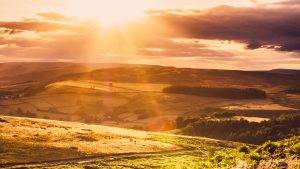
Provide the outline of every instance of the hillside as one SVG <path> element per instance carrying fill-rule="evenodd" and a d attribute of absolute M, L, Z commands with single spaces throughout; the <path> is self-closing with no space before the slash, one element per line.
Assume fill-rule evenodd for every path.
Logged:
<path fill-rule="evenodd" d="M 192 137 L 169 134 L 148 132 L 95 125 L 57 121 L 0 116 L 0 129 L 2 134 L 0 138 L 0 167 L 5 168 L 46 168 L 50 169 L 67 168 L 82 168 L 86 169 L 95 168 L 176 168 L 177 166 L 189 168 L 241 168 L 245 169 L 286 168 L 299 168 L 299 161 L 300 153 L 299 149 L 300 137 L 293 137 L 287 140 L 272 142 L 267 142 L 260 146 L 256 147 L 252 145 L 248 145 L 231 142 L 221 141 L 199 137 Z"/>
<path fill-rule="evenodd" d="M 73 162 L 103 160 L 114 161 L 120 158 L 124 160 L 129 157 L 136 158 L 141 158 L 149 156 L 160 157 L 165 155 L 180 159 L 184 159 L 184 157 L 188 157 L 192 160 L 185 164 L 189 166 L 205 157 L 207 153 L 226 148 L 235 147 L 241 144 L 198 137 L 194 137 L 180 136 L 168 134 L 147 132 L 134 130 L 96 125 L 89 125 L 80 123 L 46 120 L 23 118 L 0 116 L 0 130 L 1 134 L 0 141 L 0 167 L 34 166 L 45 165 L 43 166 L 58 165 Z"/>
<path fill-rule="evenodd" d="M 167 83 L 135 83 L 107 82 L 91 80 L 68 80 L 52 83 L 42 88 L 36 88 L 33 83 L 14 85 L 9 89 L 7 88 L 3 91 L 0 102 L 1 114 L 6 115 L 26 117 L 34 117 L 48 119 L 92 123 L 145 130 L 158 131 L 170 130 L 174 129 L 173 123 L 176 118 L 181 116 L 190 117 L 195 117 L 218 112 L 230 112 L 241 118 L 251 119 L 252 118 L 263 118 L 266 120 L 277 117 L 283 114 L 299 113 L 299 107 L 300 99 L 298 95 L 280 95 L 275 97 L 269 93 L 273 91 L 266 90 L 267 94 L 267 98 L 248 97 L 245 99 L 236 99 L 232 92 L 227 92 L 226 97 L 222 97 L 219 92 L 213 98 L 211 94 L 208 95 L 198 94 L 197 95 L 169 93 L 163 91 L 171 85 Z M 234 87 L 242 97 L 244 93 L 240 88 Z M 217 88 L 211 88 L 213 93 Z"/>
<path fill-rule="evenodd" d="M 25 62 L 23 63 L 14 62 L 10 63 L 0 63 L 0 85 L 9 84 L 22 83 L 30 81 L 37 82 L 42 82 L 70 80 L 97 80 L 102 81 L 125 82 L 160 83 L 166 83 L 180 85 L 194 85 L 221 86 L 226 87 L 234 85 L 238 86 L 257 87 L 292 86 L 296 86 L 300 84 L 300 78 L 298 75 L 297 70 L 285 70 L 279 69 L 268 71 L 252 71 L 230 70 L 206 69 L 202 69 L 180 68 L 160 66 L 148 65 L 123 64 L 109 63 L 74 63 L 52 62 Z"/>
<path fill-rule="evenodd" d="M 0 63 L 0 84 L 4 85 L 11 84 L 22 83 L 30 81 L 37 82 L 47 82 L 57 78 L 64 75 L 79 73 L 88 72 L 98 69 L 103 69 L 121 67 L 134 66 L 126 64 L 106 63 L 88 63 L 56 62 L 13 62 L 9 63 Z"/>
<path fill-rule="evenodd" d="M 101 69 L 86 73 L 81 73 L 65 75 L 55 80 L 57 81 L 68 80 L 95 80 L 102 81 L 125 82 L 130 82 L 134 83 L 138 82 L 147 83 L 167 83 L 179 85 L 192 85 L 225 86 L 230 86 L 234 85 L 239 86 L 247 86 L 249 87 L 254 86 L 269 87 L 291 85 L 295 85 L 300 84 L 300 77 L 292 74 L 286 74 L 274 73 L 267 71 L 249 71 L 231 70 L 201 69 L 179 68 L 172 67 L 154 66 L 135 66 L 130 68 L 124 67 L 105 69 Z"/>
<path fill-rule="evenodd" d="M 267 142 L 257 147 L 251 147 L 244 145 L 237 147 L 239 148 L 228 149 L 209 154 L 200 160 L 187 154 L 181 156 L 172 154 L 174 155 L 157 156 L 157 155 L 135 158 L 119 158 L 115 160 L 109 160 L 105 159 L 101 160 L 87 162 L 80 164 L 58 165 L 59 166 L 46 167 L 51 169 L 66 168 L 102 168 L 108 167 L 115 168 L 167 168 L 165 169 L 174 168 L 187 168 L 216 169 L 272 169 L 299 169 L 300 153 L 299 149 L 300 139 L 299 137 L 291 137 L 293 138 L 275 142 Z"/>

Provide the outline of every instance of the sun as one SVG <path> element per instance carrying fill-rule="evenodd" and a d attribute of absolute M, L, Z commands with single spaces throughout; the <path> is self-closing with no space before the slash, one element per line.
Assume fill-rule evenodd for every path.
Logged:
<path fill-rule="evenodd" d="M 139 18 L 143 16 L 146 10 L 151 6 L 150 1 L 132 0 L 94 0 L 70 0 L 65 2 L 65 8 L 63 12 L 73 16 L 85 19 L 97 20 L 101 25 L 106 26 L 110 26 L 119 25 Z"/>

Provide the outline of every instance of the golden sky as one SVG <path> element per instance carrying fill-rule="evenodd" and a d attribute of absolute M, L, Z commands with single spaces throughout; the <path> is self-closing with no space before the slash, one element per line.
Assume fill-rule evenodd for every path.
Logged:
<path fill-rule="evenodd" d="M 300 68 L 300 0 L 288 0 L 284 1 L 276 0 L 228 0 L 224 1 L 218 0 L 0 0 L 0 62 L 21 61 L 58 61 L 81 62 L 109 62 L 154 64 L 184 67 L 230 69 L 243 69 L 250 70 L 280 68 Z"/>

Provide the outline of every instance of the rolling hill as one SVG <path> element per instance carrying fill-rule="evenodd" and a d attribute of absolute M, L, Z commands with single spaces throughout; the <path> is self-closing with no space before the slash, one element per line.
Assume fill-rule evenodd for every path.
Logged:
<path fill-rule="evenodd" d="M 119 159 L 128 160 L 137 158 L 156 157 L 167 156 L 166 160 L 170 156 L 183 160 L 186 156 L 195 161 L 190 161 L 186 166 L 194 165 L 200 160 L 206 157 L 207 153 L 228 148 L 238 147 L 239 143 L 229 142 L 197 137 L 193 137 L 159 133 L 149 132 L 96 125 L 89 125 L 81 123 L 76 123 L 59 121 L 23 118 L 0 116 L 0 132 L 2 133 L 0 137 L 0 167 L 31 167 L 35 168 L 81 162 L 100 160 L 115 161 Z"/>
<path fill-rule="evenodd" d="M 39 82 L 47 82 L 54 79 L 64 75 L 78 73 L 89 72 L 98 69 L 112 68 L 121 67 L 132 66 L 132 65 L 112 63 L 84 63 L 52 62 L 13 62 L 9 63 L 0 63 L 0 84 L 9 84 L 22 83 L 30 81 Z"/>
<path fill-rule="evenodd" d="M 148 65 L 124 64 L 110 63 L 74 63 L 52 62 L 31 62 L 17 63 L 0 63 L 0 84 L 11 84 L 31 81 L 38 82 L 55 82 L 65 80 L 84 79 L 119 82 L 131 82 L 154 83 L 167 83 L 179 85 L 197 85 L 230 86 L 234 85 L 251 86 L 262 86 L 266 87 L 283 86 L 295 86 L 300 84 L 300 76 L 298 76 L 297 70 L 293 70 L 277 69 L 269 71 L 252 71 L 230 70 L 206 69 L 202 69 L 180 68 L 160 66 Z"/>
<path fill-rule="evenodd" d="M 96 80 L 101 81 L 124 82 L 129 82 L 134 83 L 138 82 L 143 83 L 166 83 L 180 85 L 195 85 L 218 86 L 255 86 L 265 87 L 286 86 L 292 86 L 300 84 L 300 77 L 293 74 L 285 74 L 273 73 L 269 71 L 251 71 L 229 70 L 200 69 L 180 68 L 170 67 L 154 66 L 141 66 L 128 67 L 123 67 L 104 69 L 100 69 L 89 72 L 80 73 L 64 75 L 58 78 L 53 81 L 72 80 Z"/>
<path fill-rule="evenodd" d="M 179 166 L 183 168 L 267 168 L 267 166 L 277 167 L 288 166 L 292 168 L 299 167 L 299 137 L 295 137 L 286 140 L 275 142 L 268 142 L 260 146 L 248 145 L 227 141 L 223 141 L 199 137 L 194 137 L 161 133 L 149 132 L 96 125 L 58 121 L 0 116 L 0 130 L 2 134 L 0 138 L 0 168 L 20 168 L 24 169 L 37 168 L 57 169 L 62 168 L 81 168 L 85 169 L 104 168 L 175 168 Z"/>

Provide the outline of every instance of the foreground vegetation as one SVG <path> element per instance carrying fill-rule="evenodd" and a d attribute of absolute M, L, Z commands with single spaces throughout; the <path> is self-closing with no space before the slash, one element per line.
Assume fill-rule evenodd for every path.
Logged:
<path fill-rule="evenodd" d="M 296 137 L 293 137 L 289 139 L 273 142 L 269 141 L 260 146 L 253 150 L 246 146 L 242 146 L 236 149 L 227 150 L 218 152 L 201 162 L 201 166 L 204 168 L 231 168 L 235 167 L 240 168 L 291 168 L 293 169 L 300 168 L 299 158 L 300 156 L 300 136 Z"/>
<path fill-rule="evenodd" d="M 188 138 L 176 140 L 176 144 L 194 147 L 196 148 L 192 151 L 181 151 L 169 153 L 143 154 L 137 155 L 111 156 L 91 161 L 82 162 L 81 164 L 75 163 L 56 165 L 44 168 L 60 169 L 65 168 L 82 168 L 86 169 L 109 168 L 133 168 L 137 169 L 144 168 L 161 168 L 165 169 L 182 168 L 205 168 L 209 169 L 216 168 L 228 169 L 233 168 L 254 169 L 263 168 L 288 168 L 295 169 L 299 168 L 300 147 L 300 137 L 293 137 L 286 140 L 274 142 L 267 142 L 258 147 L 243 145 L 236 148 L 232 148 L 222 149 L 218 151 L 207 151 L 204 154 L 201 150 L 206 146 L 209 148 L 218 147 L 218 144 L 211 144 L 213 140 L 207 142 L 205 141 L 202 143 L 197 141 L 197 138 Z M 163 136 L 160 136 L 156 139 L 169 140 L 173 140 L 167 135 Z"/>
<path fill-rule="evenodd" d="M 291 168 L 299 167 L 300 145 L 300 137 L 293 137 L 286 140 L 274 142 L 267 142 L 258 147 L 248 144 L 243 144 L 234 142 L 217 140 L 200 137 L 196 137 L 159 133 L 145 132 L 133 130 L 77 123 L 73 123 L 45 120 L 31 119 L 0 116 L 0 128 L 4 134 L 0 139 L 0 167 L 42 168 L 62 169 L 63 168 L 82 168 L 86 169 L 107 168 L 165 168 L 167 169 L 180 168 L 257 168 L 268 165 L 272 168 L 279 166 L 288 166 Z"/>
<path fill-rule="evenodd" d="M 118 169 L 122 164 L 134 159 L 140 160 L 130 165 L 147 165 L 143 159 L 151 158 L 156 164 L 160 163 L 162 165 L 167 161 L 174 165 L 176 161 L 180 161 L 184 165 L 186 159 L 192 160 L 198 163 L 201 159 L 205 158 L 207 153 L 222 150 L 229 147 L 233 148 L 242 144 L 197 137 L 181 136 L 169 134 L 148 132 L 126 129 L 96 125 L 90 125 L 79 123 L 75 123 L 60 121 L 1 116 L 0 117 L 0 167 L 30 166 L 34 168 L 44 168 L 39 165 L 49 166 L 51 164 L 57 165 L 71 163 L 86 161 L 100 161 L 101 166 L 117 166 Z M 150 161 L 149 165 L 152 165 Z"/>
<path fill-rule="evenodd" d="M 292 136 L 299 135 L 300 121 L 300 115 L 296 114 L 292 114 L 288 115 L 282 115 L 278 118 L 274 118 L 268 121 L 258 122 L 250 122 L 243 119 L 239 120 L 225 119 L 216 119 L 194 118 L 185 118 L 181 117 L 177 118 L 176 123 L 177 128 L 182 128 L 182 133 L 187 135 L 202 136 L 225 140 L 229 140 L 248 143 L 256 144 L 260 144 L 268 140 L 275 140 L 287 138 Z"/>

